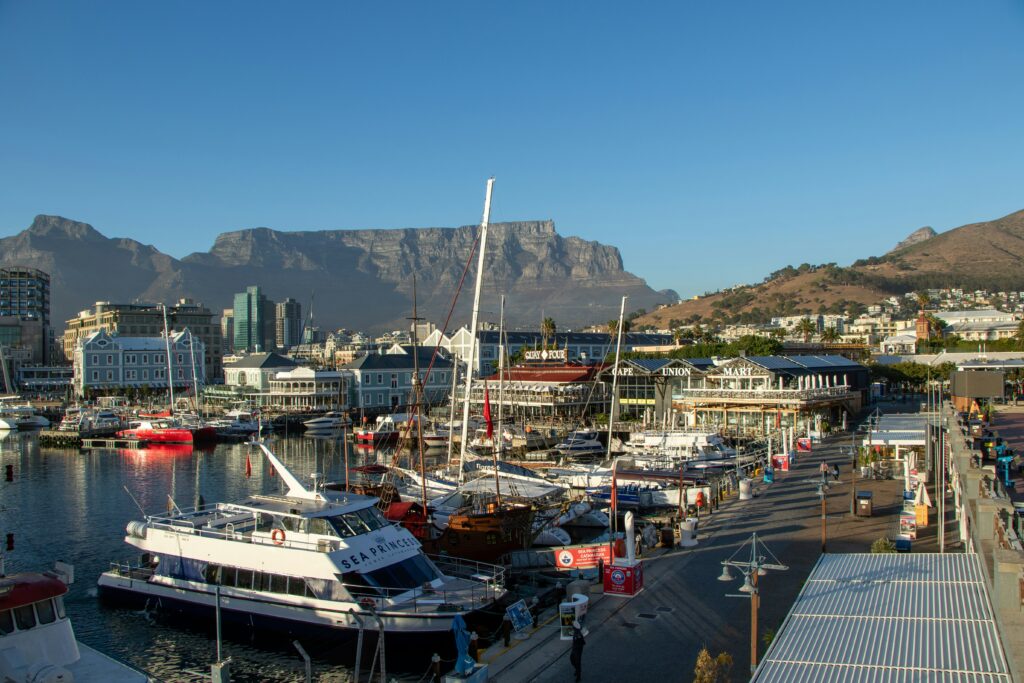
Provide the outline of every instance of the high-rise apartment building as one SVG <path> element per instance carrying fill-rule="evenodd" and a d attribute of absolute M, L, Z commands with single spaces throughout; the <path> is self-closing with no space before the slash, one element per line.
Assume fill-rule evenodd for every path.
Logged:
<path fill-rule="evenodd" d="M 73 359 L 78 343 L 101 329 L 112 335 L 127 337 L 157 337 L 162 335 L 164 330 L 163 306 L 150 304 L 114 304 L 107 302 L 97 302 L 93 308 L 80 312 L 77 317 L 68 321 L 63 337 L 64 353 L 67 359 Z M 223 377 L 221 328 L 214 321 L 214 314 L 206 307 L 189 299 L 181 299 L 175 304 L 167 306 L 167 326 L 173 332 L 180 332 L 186 328 L 203 342 L 205 376 L 211 379 Z"/>
<path fill-rule="evenodd" d="M 0 346 L 22 349 L 31 363 L 47 363 L 50 356 L 50 344 L 52 337 L 50 330 L 50 278 L 48 274 L 35 268 L 21 267 L 0 268 L 0 318 L 4 318 L 3 332 L 0 336 Z"/>
<path fill-rule="evenodd" d="M 278 348 L 283 349 L 296 346 L 302 342 L 301 335 L 303 324 L 301 308 L 301 304 L 292 298 L 288 298 L 284 301 L 276 304 L 276 343 Z"/>
<path fill-rule="evenodd" d="M 274 303 L 268 300 L 259 286 L 249 286 L 245 291 L 234 295 L 233 315 L 234 319 L 234 333 L 233 348 L 235 352 L 260 352 L 273 351 L 276 343 L 276 320 Z"/>
<path fill-rule="evenodd" d="M 234 308 L 223 309 L 221 320 L 222 352 L 225 356 L 233 353 L 234 341 Z"/>

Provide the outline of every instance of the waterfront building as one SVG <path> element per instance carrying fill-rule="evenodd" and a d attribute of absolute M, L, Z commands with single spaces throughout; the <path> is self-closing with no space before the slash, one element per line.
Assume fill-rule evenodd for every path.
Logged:
<path fill-rule="evenodd" d="M 77 396 L 84 397 L 97 392 L 106 393 L 119 390 L 147 388 L 162 392 L 168 385 L 167 342 L 163 336 L 131 337 L 116 335 L 101 329 L 80 340 L 73 354 L 74 388 Z M 202 388 L 206 379 L 203 364 L 198 360 L 205 355 L 205 343 L 186 329 L 170 333 L 171 366 L 171 381 L 176 389 L 190 390 L 197 384 Z"/>
<path fill-rule="evenodd" d="M 714 360 L 707 358 L 674 359 L 668 358 L 624 359 L 619 363 L 615 414 L 622 420 L 636 419 L 649 423 L 673 424 L 673 389 L 703 387 L 705 373 L 715 366 Z M 610 388 L 613 378 L 614 366 L 610 365 L 601 370 L 601 381 Z"/>
<path fill-rule="evenodd" d="M 233 315 L 234 332 L 233 347 L 234 352 L 266 352 L 274 350 L 276 338 L 276 323 L 274 303 L 266 298 L 260 286 L 250 286 L 243 292 L 234 294 Z"/>
<path fill-rule="evenodd" d="M 274 352 L 265 352 L 227 358 L 224 367 L 224 386 L 207 387 L 203 397 L 209 402 L 229 405 L 242 401 L 254 401 L 259 394 L 269 391 L 271 379 L 278 373 L 290 371 L 298 367 L 298 362 Z"/>
<path fill-rule="evenodd" d="M 162 305 L 146 304 L 116 304 L 108 302 L 96 302 L 95 307 L 80 312 L 77 317 L 67 321 L 62 341 L 65 356 L 69 359 L 73 358 L 79 342 L 102 330 L 113 336 L 122 338 L 133 337 L 160 337 L 164 331 L 164 314 Z M 175 304 L 167 306 L 167 324 L 170 329 L 187 329 L 203 342 L 204 356 L 196 358 L 204 367 L 204 376 L 214 381 L 222 376 L 222 340 L 220 326 L 214 323 L 214 313 L 201 304 L 183 297 Z"/>
<path fill-rule="evenodd" d="M 0 320 L 0 346 L 30 349 L 32 363 L 48 363 L 51 359 L 52 334 L 50 323 L 50 276 L 39 269 L 24 267 L 0 267 Z"/>
<path fill-rule="evenodd" d="M 615 351 L 616 338 L 606 333 L 586 332 L 559 332 L 546 339 L 549 349 L 553 347 L 566 352 L 566 361 L 578 361 L 583 362 L 603 360 Z M 476 374 L 489 375 L 495 371 L 501 347 L 498 330 L 478 330 L 475 354 Z M 443 335 L 436 329 L 423 340 L 423 346 L 443 346 L 463 363 L 467 361 L 471 339 L 468 327 L 462 327 L 450 336 Z M 522 351 L 539 351 L 545 339 L 541 332 L 525 331 L 511 331 L 505 333 L 507 344 L 506 354 L 511 357 Z M 623 334 L 622 352 L 634 351 L 639 347 L 675 347 L 672 336 L 664 334 L 627 332 Z"/>
<path fill-rule="evenodd" d="M 732 358 L 705 370 L 699 382 L 690 377 L 676 379 L 672 388 L 673 421 L 687 427 L 713 428 L 737 435 L 760 435 L 782 426 L 821 428 L 824 421 L 833 426 L 841 424 L 844 417 L 858 414 L 866 401 L 870 385 L 870 372 L 866 366 L 841 356 L 825 355 L 821 356 L 756 356 Z"/>
<path fill-rule="evenodd" d="M 286 349 L 303 343 L 302 335 L 303 327 L 301 304 L 292 298 L 288 298 L 284 301 L 277 303 L 275 307 L 275 318 L 276 344 L 279 349 Z"/>
<path fill-rule="evenodd" d="M 348 407 L 346 399 L 348 394 L 346 374 L 338 371 L 317 370 L 305 367 L 299 367 L 291 370 L 277 373 L 269 380 L 269 390 L 258 397 L 258 404 L 284 412 L 329 411 L 345 411 Z"/>
<path fill-rule="evenodd" d="M 587 364 L 563 361 L 564 356 L 555 350 L 548 361 L 533 362 L 506 368 L 500 374 L 496 372 L 487 377 L 475 380 L 470 394 L 471 412 L 482 415 L 486 388 L 492 414 L 496 416 L 501 405 L 504 422 L 549 420 L 556 421 L 564 420 L 577 421 L 595 415 L 609 412 L 610 383 L 599 380 L 599 374 L 605 366 L 601 364 Z M 464 394 L 464 386 L 459 385 L 456 392 L 459 402 Z"/>
<path fill-rule="evenodd" d="M 17 384 L 21 391 L 35 393 L 64 394 L 73 382 L 73 367 L 69 365 L 52 366 L 29 365 L 18 367 L 16 373 Z"/>
<path fill-rule="evenodd" d="M 408 408 L 412 390 L 412 375 L 414 367 L 413 346 L 394 345 L 388 350 L 364 355 L 343 366 L 342 370 L 351 373 L 348 402 L 353 409 L 358 408 L 365 415 L 385 413 Z M 420 347 L 416 350 L 419 355 L 418 361 L 425 402 L 430 406 L 446 402 L 451 390 L 453 365 L 448 355 L 439 353 L 430 367 L 434 351 L 433 347 Z"/>

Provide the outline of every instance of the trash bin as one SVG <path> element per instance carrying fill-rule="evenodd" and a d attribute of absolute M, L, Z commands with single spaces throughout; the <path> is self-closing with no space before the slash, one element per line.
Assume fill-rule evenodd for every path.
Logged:
<path fill-rule="evenodd" d="M 774 483 L 774 469 L 771 467 L 765 467 L 764 472 L 763 479 L 764 483 Z"/>
<path fill-rule="evenodd" d="M 698 519 L 689 517 L 680 523 L 680 547 L 693 547 L 697 545 L 697 541 L 695 537 Z"/>
<path fill-rule="evenodd" d="M 869 491 L 856 491 L 856 498 L 857 502 L 856 511 L 856 516 L 872 517 L 873 511 L 873 492 Z"/>

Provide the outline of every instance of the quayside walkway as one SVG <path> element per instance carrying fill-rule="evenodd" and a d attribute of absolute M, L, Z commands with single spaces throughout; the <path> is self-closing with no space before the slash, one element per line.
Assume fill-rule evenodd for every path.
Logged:
<path fill-rule="evenodd" d="M 706 645 L 713 655 L 725 650 L 734 658 L 733 681 L 747 681 L 750 674 L 750 600 L 725 596 L 736 593 L 741 581 L 720 582 L 721 563 L 755 533 L 789 569 L 785 571 L 771 571 L 759 581 L 761 596 L 759 634 L 779 627 L 821 552 L 821 507 L 817 484 L 821 462 L 840 465 L 840 481 L 831 483 L 827 495 L 827 551 L 832 552 L 867 552 L 875 539 L 892 534 L 902 502 L 902 481 L 851 480 L 850 435 L 833 437 L 815 445 L 812 454 L 801 454 L 791 472 L 778 472 L 772 485 L 757 481 L 753 500 L 741 501 L 732 495 L 713 515 L 702 517 L 698 531 L 699 545 L 693 548 L 657 549 L 645 555 L 645 590 L 632 600 L 603 596 L 599 585 L 592 586 L 587 622 L 588 634 L 583 655 L 583 681 L 601 682 L 643 680 L 690 681 L 699 650 Z M 490 680 L 502 683 L 572 681 L 574 673 L 568 657 L 570 643 L 559 639 L 556 617 L 548 613 L 526 641 L 514 641 L 508 649 L 499 642 L 480 656 L 489 665 Z M 873 491 L 873 517 L 851 515 L 853 489 Z M 936 552 L 936 524 L 931 524 L 914 543 L 913 552 Z M 946 551 L 959 552 L 951 543 L 948 530 Z M 764 642 L 759 642 L 759 654 L 764 655 Z"/>

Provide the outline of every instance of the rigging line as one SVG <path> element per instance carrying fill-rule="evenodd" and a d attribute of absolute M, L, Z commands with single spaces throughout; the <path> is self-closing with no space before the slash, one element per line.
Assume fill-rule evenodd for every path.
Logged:
<path fill-rule="evenodd" d="M 465 266 L 461 276 L 441 332 L 442 338 L 446 333 L 459 297 L 478 245 L 480 237 L 479 232 L 475 237 Z M 440 343 L 434 347 L 430 362 L 423 374 L 428 377 L 433 367 L 439 351 Z M 401 437 L 403 442 L 410 437 L 412 424 L 408 422 Z M 398 448 L 392 461 L 392 467 L 397 467 L 401 450 Z M 452 372 L 456 373 L 457 365 L 453 352 L 452 365 Z M 418 408 L 419 399 L 416 399 L 413 409 Z M 451 428 L 449 424 L 449 440 L 451 437 Z M 451 400 L 454 400 L 454 393 Z"/>

